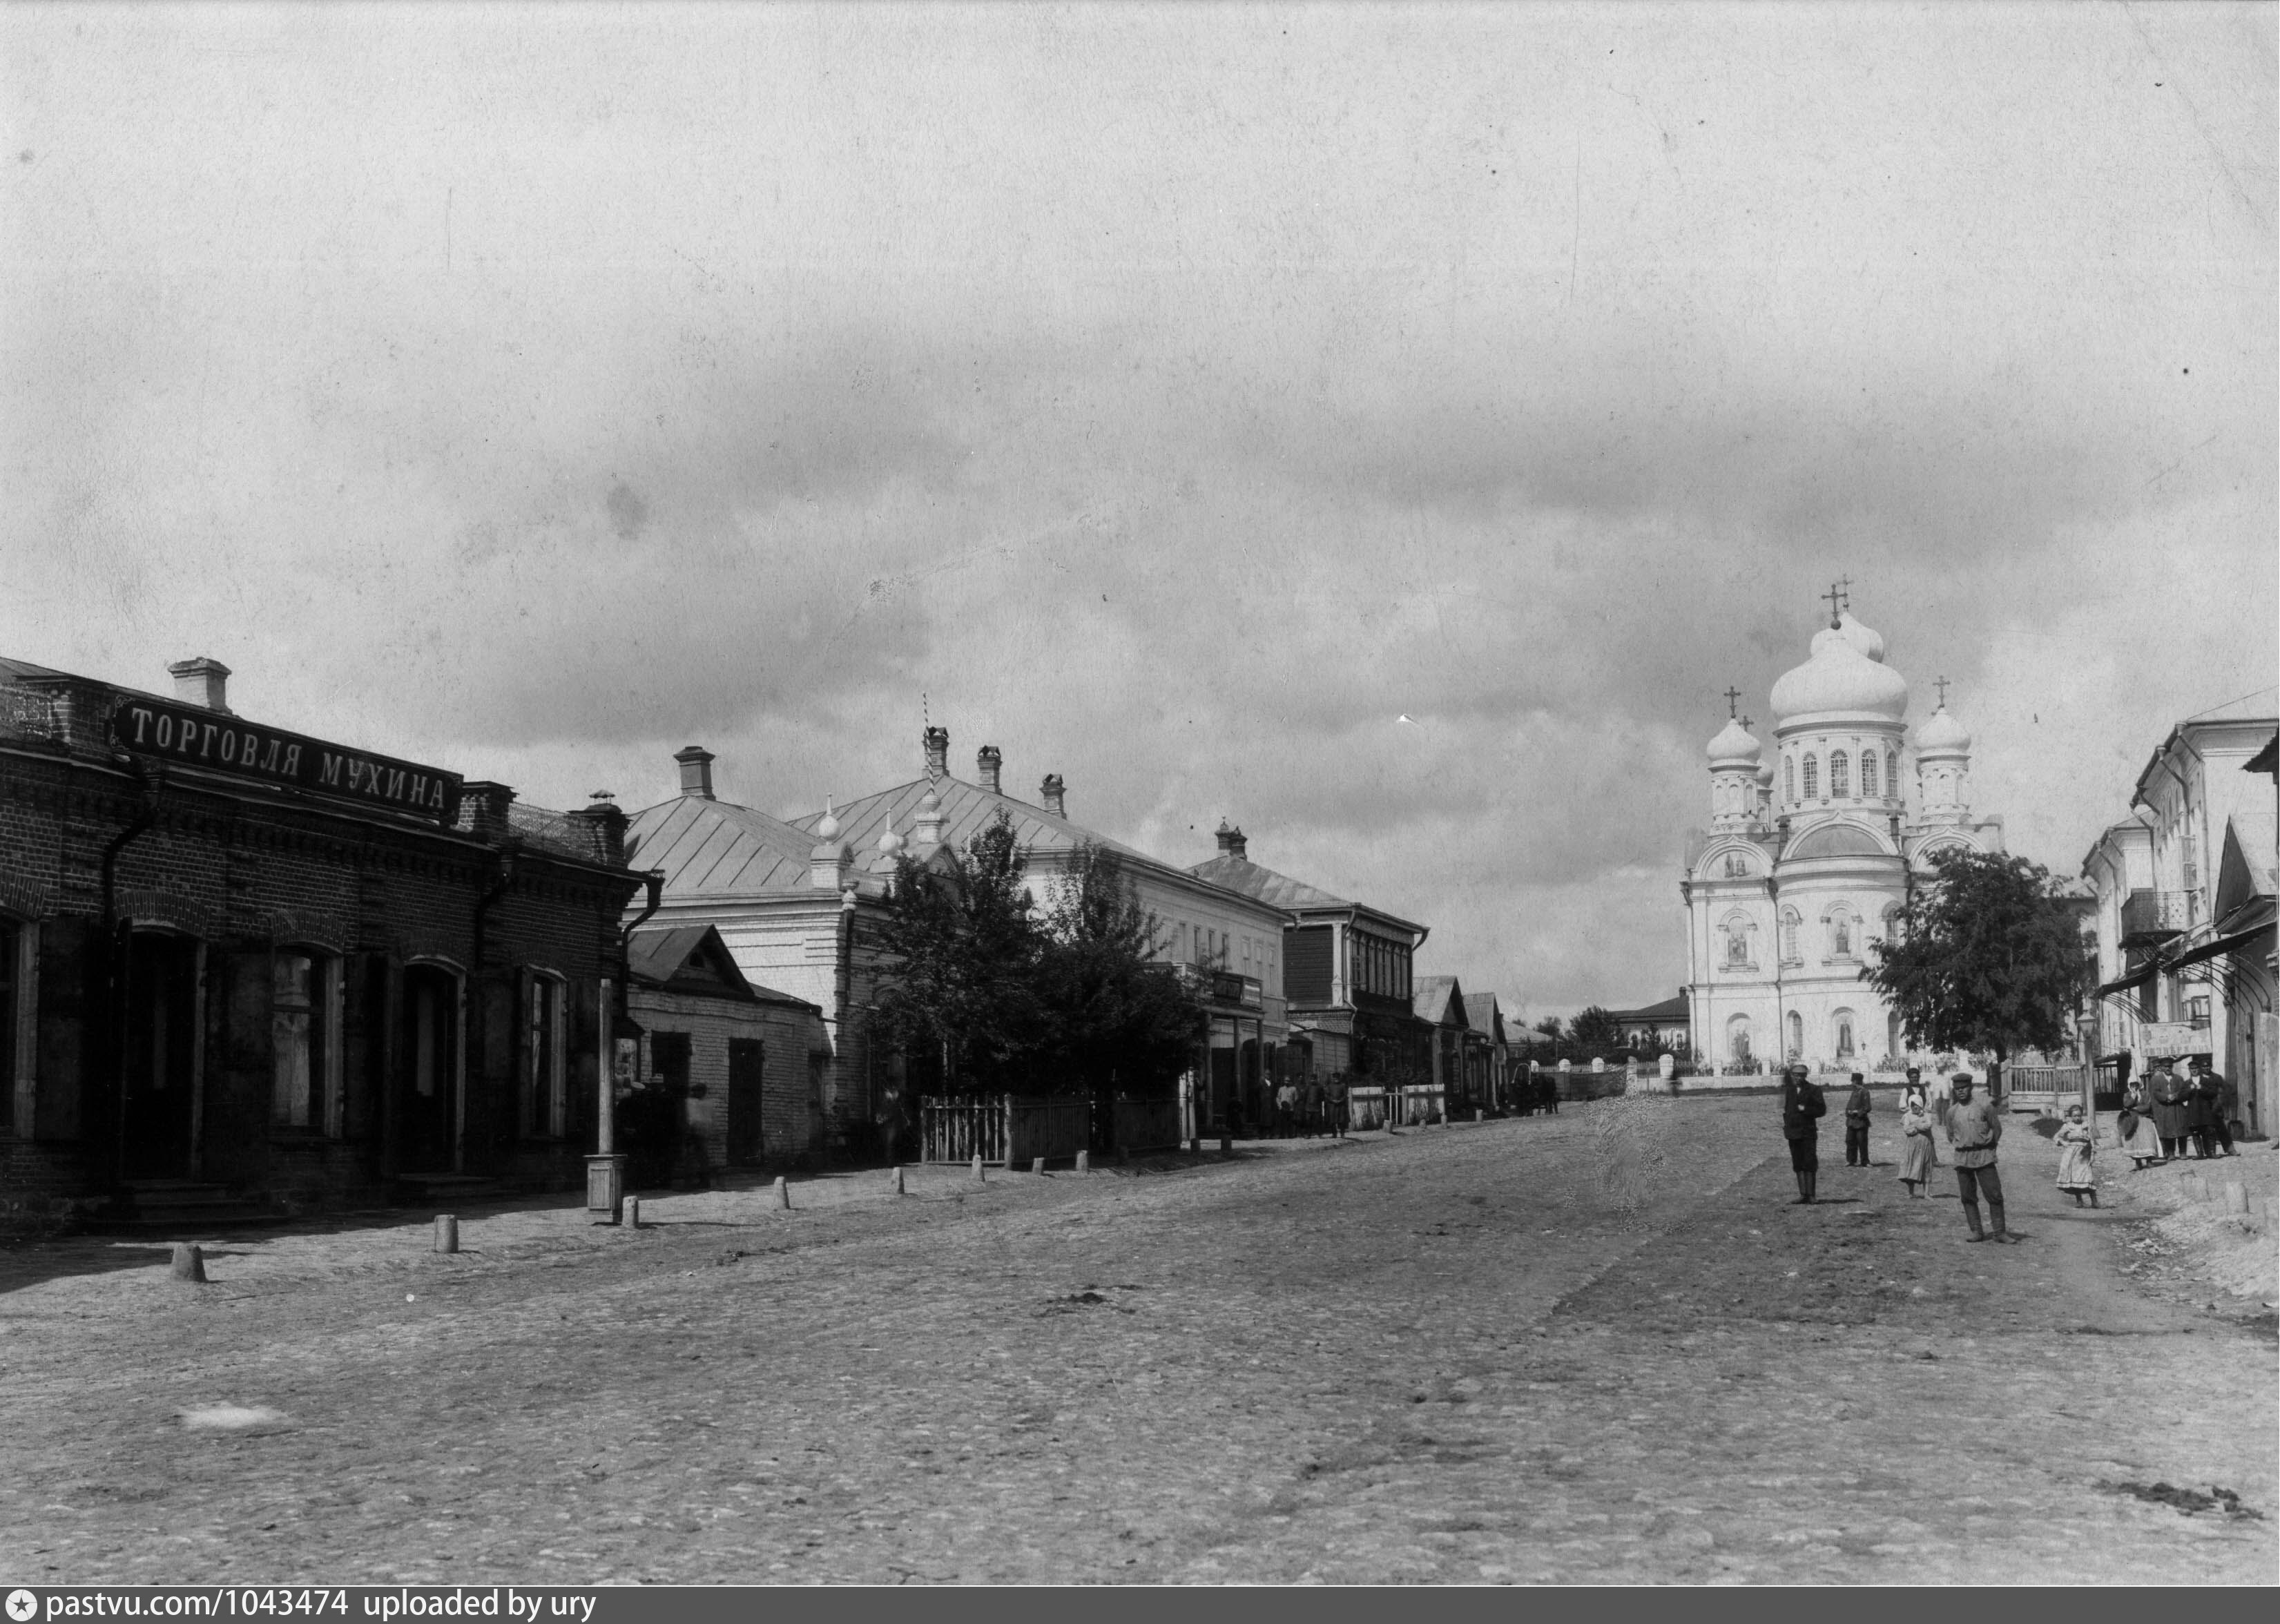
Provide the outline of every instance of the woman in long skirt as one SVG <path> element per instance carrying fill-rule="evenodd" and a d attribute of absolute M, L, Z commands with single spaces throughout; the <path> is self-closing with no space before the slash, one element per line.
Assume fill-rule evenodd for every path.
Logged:
<path fill-rule="evenodd" d="M 2142 1170 L 2164 1160 L 2163 1144 L 2153 1114 L 2153 1104 L 2142 1082 L 2133 1081 L 2128 1091 L 2125 1105 L 2116 1122 L 2123 1152 L 2133 1161 L 2133 1170 Z"/>
<path fill-rule="evenodd" d="M 2053 1137 L 2060 1156 L 2056 1184 L 2060 1191 L 2073 1195 L 2076 1206 L 2081 1206 L 2086 1196 L 2091 1207 L 2098 1206 L 2095 1173 L 2093 1166 L 2094 1136 L 2084 1121 L 2081 1105 L 2068 1106 L 2065 1120 Z"/>
<path fill-rule="evenodd" d="M 1904 1140 L 1899 1179 L 1907 1188 L 1910 1198 L 1925 1198 L 1934 1163 L 1933 1138 L 1934 1124 L 1926 1097 L 1921 1089 L 1911 1089 L 1904 1097 L 1899 1124 Z"/>

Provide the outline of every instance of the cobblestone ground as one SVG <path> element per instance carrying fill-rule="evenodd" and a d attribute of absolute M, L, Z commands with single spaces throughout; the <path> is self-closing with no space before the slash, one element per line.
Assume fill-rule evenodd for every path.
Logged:
<path fill-rule="evenodd" d="M 1606 1101 L 1544 1118 L 1251 1150 L 1232 1163 L 1044 1177 L 924 1169 L 897 1200 L 876 1173 L 797 1184 L 790 1214 L 750 1190 L 646 1203 L 661 1223 L 635 1234 L 594 1229 L 569 1207 L 468 1216 L 461 1256 L 428 1254 L 424 1227 L 392 1220 L 221 1244 L 204 1288 L 171 1283 L 158 1249 L 84 1238 L 0 1253 L 0 1582 L 1411 1581 L 2268 1582 L 2275 1580 L 2275 1328 L 2266 1300 L 2222 1298 L 2138 1247 L 2171 1199 L 2121 1174 L 2100 1212 L 2060 1205 L 2049 1148 L 2017 1121 L 2004 1153 L 2020 1246 L 1964 1245 L 1956 1200 L 1905 1201 L 1887 1118 L 1869 1171 L 1844 1169 L 1839 1134 L 1823 1135 L 1822 1205 L 1797 1208 L 1767 1098 Z M 189 1428 L 186 1413 L 221 1405 L 272 1414 L 236 1428 Z"/>

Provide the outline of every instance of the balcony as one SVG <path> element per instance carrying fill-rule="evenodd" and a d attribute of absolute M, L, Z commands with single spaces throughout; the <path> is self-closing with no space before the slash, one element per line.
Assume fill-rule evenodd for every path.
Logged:
<path fill-rule="evenodd" d="M 2121 939 L 2125 947 L 2162 942 L 2190 928 L 2193 922 L 2196 893 L 2190 891 L 2161 891 L 2137 889 L 2125 898 L 2121 908 Z"/>

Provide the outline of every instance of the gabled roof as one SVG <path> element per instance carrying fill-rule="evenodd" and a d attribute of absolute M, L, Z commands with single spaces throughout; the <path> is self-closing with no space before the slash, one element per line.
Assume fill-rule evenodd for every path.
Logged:
<path fill-rule="evenodd" d="M 1413 986 L 1413 1011 L 1415 1015 L 1434 1025 L 1463 1023 L 1464 1007 L 1457 977 L 1451 975 L 1426 975 L 1416 977 Z"/>
<path fill-rule="evenodd" d="M 1329 909 L 1358 909 L 1420 936 L 1425 928 L 1377 909 L 1357 904 L 1244 858 L 1223 854 L 1187 871 L 1198 878 L 1287 911 Z"/>
<path fill-rule="evenodd" d="M 1624 1023 L 1667 1025 L 1688 1020 L 1691 1012 L 1687 997 L 1682 993 L 1655 1004 L 1635 1009 L 1609 1012 L 1614 1020 Z"/>
<path fill-rule="evenodd" d="M 808 1001 L 751 983 L 742 973 L 715 927 L 706 925 L 651 927 L 635 931 L 627 943 L 629 978 L 636 984 L 676 992 L 753 1001 L 774 1002 L 814 1008 Z"/>
<path fill-rule="evenodd" d="M 1493 993 L 1476 994 L 1465 1003 L 1466 1023 L 1468 1028 L 1480 1033 L 1494 1040 L 1498 1029 L 1500 1013 Z"/>
<path fill-rule="evenodd" d="M 813 836 L 749 807 L 697 797 L 683 797 L 645 810 L 631 820 L 627 836 L 629 866 L 663 871 L 666 894 L 677 897 L 738 895 L 806 888 Z"/>

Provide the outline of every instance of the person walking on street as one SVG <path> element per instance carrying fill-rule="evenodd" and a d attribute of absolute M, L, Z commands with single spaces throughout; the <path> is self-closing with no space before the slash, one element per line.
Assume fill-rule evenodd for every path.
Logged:
<path fill-rule="evenodd" d="M 2079 1104 L 2068 1106 L 2064 1121 L 2053 1138 L 2060 1156 L 2056 1181 L 2059 1190 L 2073 1195 L 2076 1206 L 2082 1206 L 2086 1195 L 2090 1207 L 2098 1207 L 2094 1158 L 2094 1132 L 2084 1122 L 2084 1114 Z"/>
<path fill-rule="evenodd" d="M 2230 1122 L 2238 1107 L 2238 1087 L 2209 1067 L 2207 1062 L 2196 1057 L 2190 1061 L 2192 1086 L 2206 1100 L 2210 1132 L 2222 1155 L 2236 1156 Z"/>
<path fill-rule="evenodd" d="M 1793 1205 L 1811 1204 L 1815 1200 L 1817 1180 L 1817 1140 L 1819 1119 L 1827 1113 L 1827 1104 L 1822 1090 L 1811 1081 L 1807 1068 L 1800 1063 L 1786 1066 L 1782 1097 L 1783 1131 L 1789 1145 L 1792 1167 L 1799 1193 Z"/>
<path fill-rule="evenodd" d="M 2013 1239 L 2007 1230 L 2003 1194 L 1997 1166 L 1997 1146 L 2002 1133 L 2002 1121 L 1990 1100 L 1974 1097 L 1976 1084 L 1970 1074 L 1959 1072 L 1953 1076 L 1945 1127 L 1954 1161 L 1960 1196 L 1970 1231 L 1968 1242 L 1980 1242 L 1991 1237 L 1983 1228 L 1979 1205 L 1983 1194 L 1988 1205 L 1994 1241 L 2008 1244 Z"/>
<path fill-rule="evenodd" d="M 1852 1086 L 1845 1105 L 1846 1166 L 1865 1168 L 1870 1166 L 1868 1140 L 1872 1104 L 1871 1094 L 1862 1073 L 1851 1073 Z"/>
<path fill-rule="evenodd" d="M 2164 1160 L 2180 1157 L 2189 1131 L 2188 1085 L 2177 1076 L 2168 1058 L 2157 1058 L 2153 1063 L 2155 1068 L 2150 1087 L 2157 1133 L 2161 1140 Z"/>
<path fill-rule="evenodd" d="M 1933 1138 L 1935 1126 L 1927 1098 L 1920 1087 L 1912 1087 L 1904 1093 L 1900 1121 L 1903 1148 L 1899 1177 L 1912 1198 L 1926 1198 L 1934 1166 Z"/>

